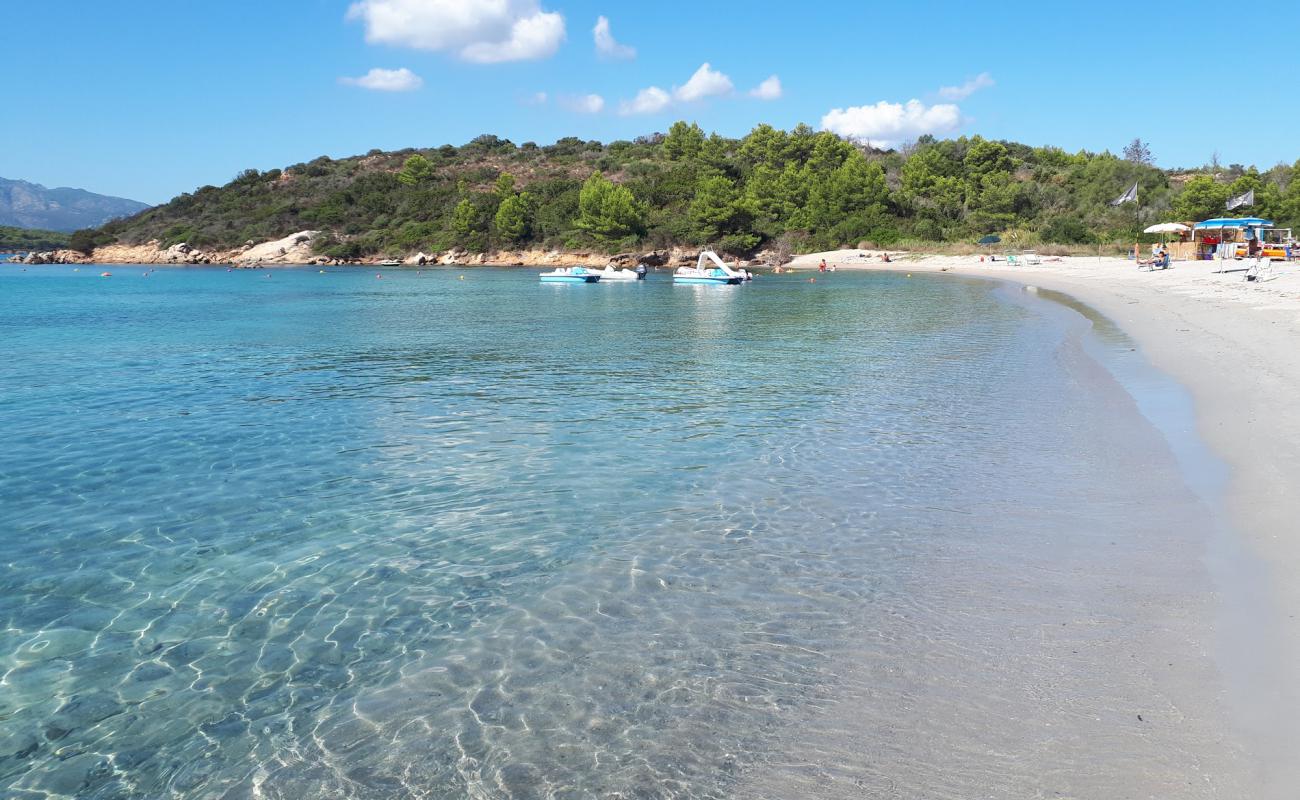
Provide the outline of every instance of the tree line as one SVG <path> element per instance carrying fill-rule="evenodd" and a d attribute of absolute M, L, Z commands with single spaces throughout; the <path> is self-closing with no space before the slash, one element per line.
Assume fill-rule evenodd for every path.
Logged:
<path fill-rule="evenodd" d="M 695 123 L 676 122 L 666 133 L 607 143 L 568 138 L 543 146 L 485 135 L 461 146 L 370 153 L 347 159 L 320 158 L 283 169 L 243 172 L 224 187 L 204 187 L 135 216 L 77 234 L 76 243 L 85 247 L 111 242 L 182 241 L 204 248 L 227 248 L 311 229 L 325 231 L 317 246 L 321 253 L 344 259 L 463 248 L 470 251 L 540 247 L 613 251 L 680 245 L 708 245 L 737 255 L 776 245 L 797 252 L 853 245 L 970 241 L 993 232 L 1023 243 L 1091 244 L 1131 240 L 1155 221 L 1191 221 L 1224 214 L 1227 199 L 1255 189 L 1256 205 L 1245 211 L 1300 225 L 1300 182 L 1293 181 L 1296 165 L 1279 165 L 1265 171 L 1236 165 L 1165 171 L 1152 165 L 1149 149 L 1137 140 L 1120 154 L 1080 152 L 972 137 L 939 140 L 928 136 L 898 150 L 876 150 L 803 125 L 788 131 L 761 124 L 741 139 L 707 134 Z M 1110 202 L 1136 182 L 1140 201 L 1115 207 Z"/>

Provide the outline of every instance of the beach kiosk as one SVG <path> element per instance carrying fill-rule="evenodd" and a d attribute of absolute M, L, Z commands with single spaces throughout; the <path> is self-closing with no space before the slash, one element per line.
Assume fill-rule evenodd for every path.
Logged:
<path fill-rule="evenodd" d="M 1250 239 L 1265 241 L 1265 232 L 1273 230 L 1272 221 L 1259 218 L 1217 218 L 1196 223 L 1193 230 L 1195 258 L 1199 260 L 1230 259 L 1245 255 Z M 1285 254 L 1280 254 L 1275 257 L 1284 258 Z"/>

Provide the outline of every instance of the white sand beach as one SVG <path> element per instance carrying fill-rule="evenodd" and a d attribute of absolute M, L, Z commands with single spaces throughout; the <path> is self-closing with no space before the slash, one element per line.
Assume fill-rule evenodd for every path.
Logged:
<path fill-rule="evenodd" d="M 1265 619 L 1239 619 L 1229 610 L 1219 619 L 1217 635 L 1224 648 L 1253 647 L 1237 627 L 1258 626 L 1264 634 L 1267 654 L 1234 652 L 1230 658 L 1243 657 L 1255 695 L 1237 712 L 1269 763 L 1270 775 L 1262 776 L 1271 796 L 1293 796 L 1298 772 L 1292 756 L 1300 742 L 1300 691 L 1290 679 L 1300 658 L 1300 571 L 1300 505 L 1292 483 L 1300 479 L 1300 263 L 1275 263 L 1273 277 L 1262 282 L 1246 281 L 1242 262 L 1229 262 L 1232 271 L 1217 273 L 1215 262 L 1175 262 L 1171 269 L 1149 272 L 1124 259 L 1087 257 L 1044 258 L 1040 265 L 1012 266 L 1002 260 L 981 262 L 979 256 L 922 256 L 892 253 L 892 263 L 881 262 L 879 252 L 848 250 L 800 256 L 790 265 L 799 271 L 815 271 L 822 258 L 838 269 L 882 269 L 909 272 L 935 272 L 1001 279 L 1069 294 L 1105 315 L 1133 338 L 1152 364 L 1186 386 L 1192 395 L 1200 436 L 1231 469 L 1225 505 L 1247 557 L 1262 563 L 1266 586 L 1242 585 L 1249 577 L 1228 577 L 1219 588 L 1224 604 L 1233 604 L 1233 595 L 1257 593 L 1270 608 Z"/>

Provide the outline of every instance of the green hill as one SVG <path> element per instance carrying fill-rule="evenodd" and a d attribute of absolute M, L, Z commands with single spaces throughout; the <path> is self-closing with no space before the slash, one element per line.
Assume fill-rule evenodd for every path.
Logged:
<path fill-rule="evenodd" d="M 69 234 L 62 232 L 4 226 L 0 226 L 0 252 L 33 251 L 42 251 L 66 248 L 69 243 Z"/>
<path fill-rule="evenodd" d="M 1250 212 L 1300 223 L 1300 182 L 1290 181 L 1295 168 L 1280 165 L 1265 173 L 1237 166 L 1170 173 L 1149 165 L 1143 147 L 1128 148 L 1132 158 L 971 138 L 940 140 L 926 137 L 902 151 L 876 151 L 803 126 L 785 132 L 762 124 L 740 140 L 705 134 L 698 126 L 678 122 L 666 133 L 608 143 L 567 138 L 545 147 L 483 135 L 462 146 L 371 153 L 337 160 L 326 157 L 267 172 L 245 171 L 224 187 L 204 187 L 138 214 L 77 235 L 76 245 L 183 241 L 209 250 L 274 239 L 305 229 L 325 230 L 317 250 L 341 258 L 440 251 L 460 246 L 472 251 L 530 247 L 606 250 L 709 244 L 737 253 L 773 246 L 804 252 L 867 241 L 875 243 L 969 241 L 988 233 L 1009 234 L 1024 244 L 1129 241 L 1150 222 L 1220 215 L 1227 197 L 1255 188 L 1258 201 Z M 1140 204 L 1108 205 L 1136 181 Z"/>

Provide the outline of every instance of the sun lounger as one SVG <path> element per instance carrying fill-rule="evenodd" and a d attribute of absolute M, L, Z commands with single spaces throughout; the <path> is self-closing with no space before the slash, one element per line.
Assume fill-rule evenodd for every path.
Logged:
<path fill-rule="evenodd" d="M 1262 257 L 1246 261 L 1248 265 L 1242 280 L 1257 282 L 1263 282 L 1272 278 L 1272 259 L 1267 257 Z"/>
<path fill-rule="evenodd" d="M 1023 253 L 1022 258 L 1026 265 L 1041 265 L 1042 262 L 1040 256 L 1034 251 L 1028 250 Z"/>

